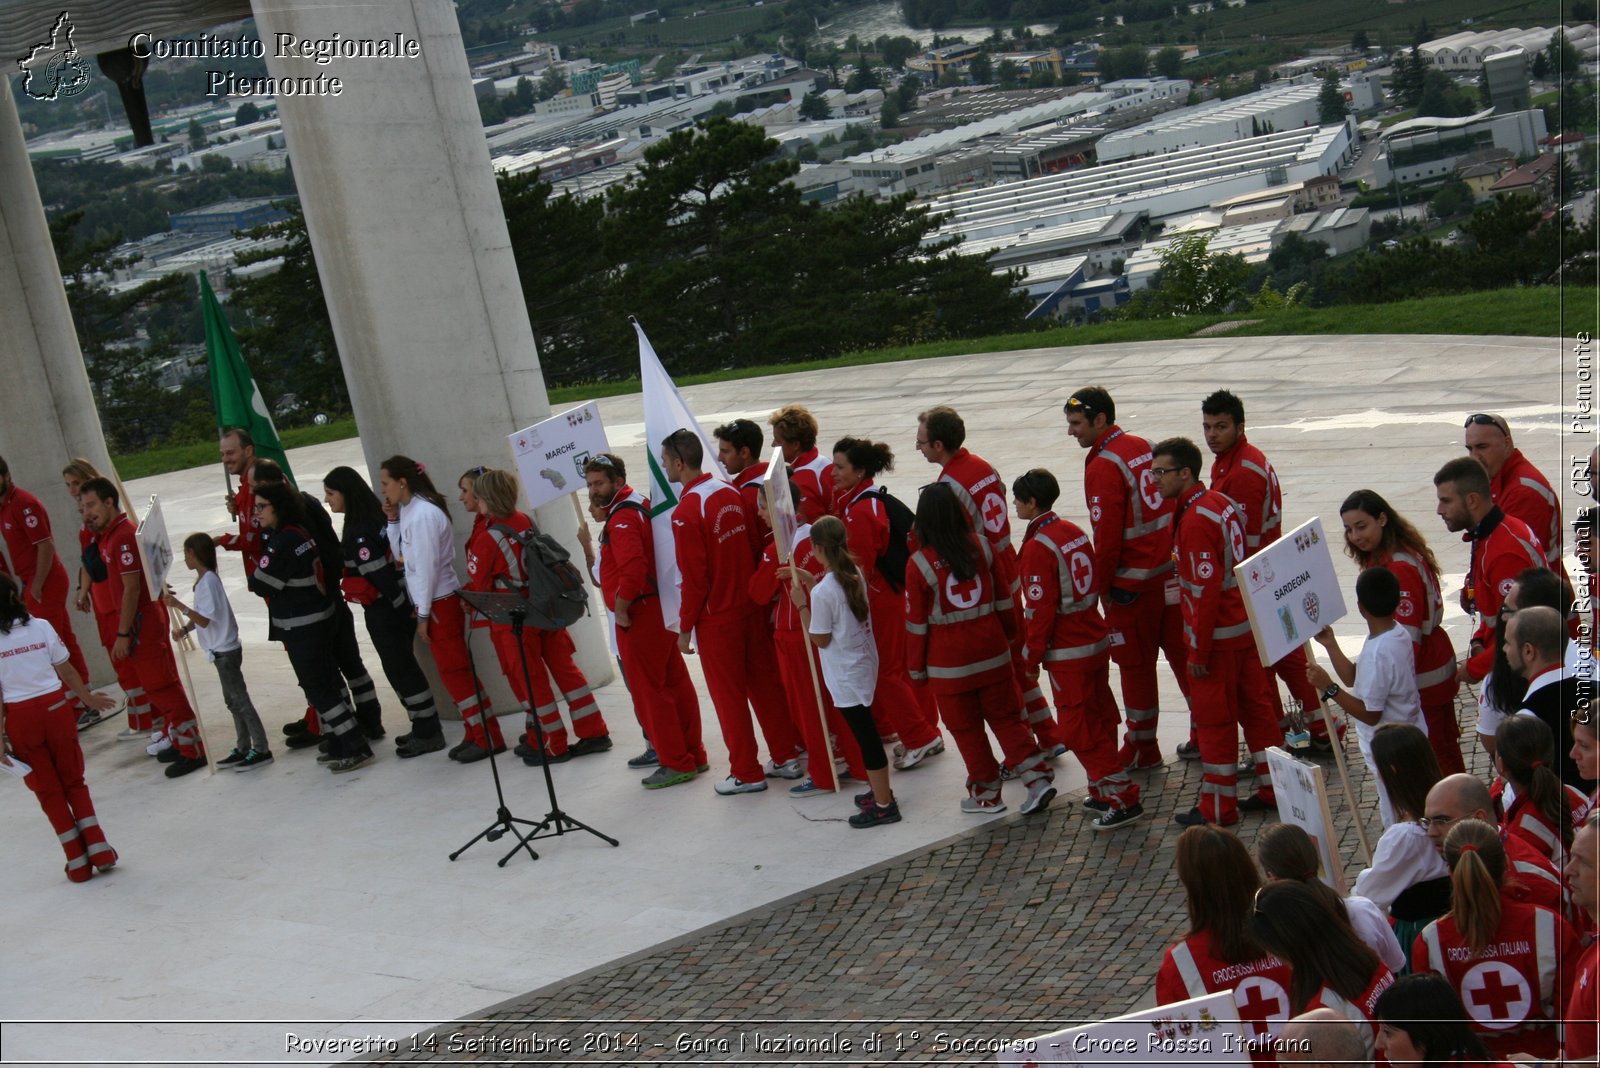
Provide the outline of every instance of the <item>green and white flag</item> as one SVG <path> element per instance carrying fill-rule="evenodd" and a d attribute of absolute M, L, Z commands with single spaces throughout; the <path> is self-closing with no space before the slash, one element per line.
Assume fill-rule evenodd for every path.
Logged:
<path fill-rule="evenodd" d="M 660 462 L 661 442 L 678 429 L 690 429 L 700 437 L 704 449 L 705 469 L 715 477 L 727 478 L 717 458 L 717 448 L 690 410 L 670 376 L 666 372 L 640 325 L 635 321 L 640 353 L 640 372 L 645 420 L 646 449 L 650 476 L 647 493 L 651 501 L 651 521 L 654 544 L 657 584 L 664 620 L 668 629 L 677 633 L 681 600 L 681 581 L 677 565 L 671 516 L 680 498 L 682 486 L 668 481 Z"/>
<path fill-rule="evenodd" d="M 257 458 L 271 459 L 278 463 L 292 482 L 293 475 L 264 398 L 244 361 L 237 341 L 204 272 L 199 275 L 211 390 L 219 429 L 241 428 L 253 439 Z"/>

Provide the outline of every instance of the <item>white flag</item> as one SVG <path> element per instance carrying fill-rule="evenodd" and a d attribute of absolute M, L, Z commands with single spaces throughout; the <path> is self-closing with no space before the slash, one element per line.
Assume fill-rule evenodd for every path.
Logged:
<path fill-rule="evenodd" d="M 647 460 L 650 474 L 647 492 L 650 499 L 657 583 L 664 620 L 668 629 L 677 633 L 681 600 L 681 580 L 677 566 L 671 515 L 678 502 L 682 487 L 669 482 L 660 464 L 661 442 L 678 429 L 690 429 L 700 437 L 705 457 L 703 468 L 714 476 L 726 480 L 726 475 L 718 459 L 716 446 L 695 418 L 670 377 L 665 371 L 640 325 L 634 321 L 640 352 L 640 376 L 643 398 Z"/>
<path fill-rule="evenodd" d="M 765 478 L 771 507 L 770 521 L 781 562 L 786 564 L 792 559 L 800 523 L 794 504 L 786 465 L 781 447 L 774 446 Z"/>

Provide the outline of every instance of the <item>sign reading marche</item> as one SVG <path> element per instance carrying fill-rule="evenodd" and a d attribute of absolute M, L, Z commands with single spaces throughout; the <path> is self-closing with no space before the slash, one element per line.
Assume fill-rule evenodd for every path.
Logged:
<path fill-rule="evenodd" d="M 148 513 L 136 528 L 136 536 L 139 543 L 147 589 L 152 600 L 158 601 L 165 595 L 167 578 L 174 555 L 159 498 L 152 494 Z"/>
<path fill-rule="evenodd" d="M 534 508 L 585 488 L 584 466 L 593 455 L 610 450 L 596 402 L 590 402 L 509 435 L 508 439 L 529 505 Z"/>
<path fill-rule="evenodd" d="M 1235 991 L 1228 990 L 1034 1038 L 1003 1042 L 996 1040 L 997 1063 L 1008 1068 L 1044 1068 L 1050 1066 L 1119 1065 L 1249 1065 L 1250 1027 L 1241 1023 L 1235 1001 Z M 1252 1025 L 1276 1036 L 1287 1016 L 1287 995 L 1282 996 L 1284 1015 L 1273 1014 L 1270 1026 Z"/>
<path fill-rule="evenodd" d="M 1262 664 L 1272 665 L 1346 614 L 1346 607 L 1320 518 L 1314 518 L 1235 566 L 1234 572 L 1246 606 Z"/>
<path fill-rule="evenodd" d="M 1302 828 L 1312 840 L 1319 858 L 1319 878 L 1343 897 L 1347 892 L 1343 861 L 1335 852 L 1331 815 L 1322 767 L 1298 759 L 1280 747 L 1272 747 L 1267 750 L 1267 760 L 1281 822 Z"/>

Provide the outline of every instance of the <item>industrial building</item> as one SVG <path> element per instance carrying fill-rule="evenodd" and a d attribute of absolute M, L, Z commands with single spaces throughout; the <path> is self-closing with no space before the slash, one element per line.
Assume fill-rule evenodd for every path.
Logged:
<path fill-rule="evenodd" d="M 1481 69 L 1486 58 L 1499 53 L 1520 49 L 1530 55 L 1546 49 L 1558 27 L 1539 27 L 1526 29 L 1512 28 L 1498 30 L 1464 31 L 1424 43 L 1418 47 L 1418 53 L 1435 67 L 1450 74 L 1475 74 Z M 1594 24 L 1561 27 L 1585 64 L 1593 64 L 1600 55 L 1600 37 Z"/>
<path fill-rule="evenodd" d="M 1395 124 L 1380 133 L 1378 154 L 1374 161 L 1374 183 L 1378 185 L 1442 182 L 1453 175 L 1462 156 L 1492 146 L 1518 157 L 1535 155 L 1548 132 L 1542 108 L 1497 115 L 1491 107 L 1473 115 L 1452 118 L 1418 117 Z"/>

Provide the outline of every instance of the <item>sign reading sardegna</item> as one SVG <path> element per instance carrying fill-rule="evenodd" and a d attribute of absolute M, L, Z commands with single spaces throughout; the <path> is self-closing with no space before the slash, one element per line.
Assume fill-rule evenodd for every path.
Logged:
<path fill-rule="evenodd" d="M 270 41 L 248 36 L 226 37 L 204 32 L 193 38 L 158 38 L 147 32 L 134 33 L 128 44 L 136 58 L 155 60 L 174 59 L 226 60 L 246 58 L 263 59 L 267 58 L 308 60 L 320 67 L 327 67 L 336 61 L 415 60 L 422 56 L 421 44 L 415 37 L 401 31 L 379 38 L 351 38 L 338 33 L 322 38 L 308 38 L 285 32 L 273 34 Z M 319 71 L 315 76 L 299 77 L 247 76 L 230 69 L 206 70 L 206 96 L 340 96 L 344 89 L 343 79 L 328 71 Z"/>

